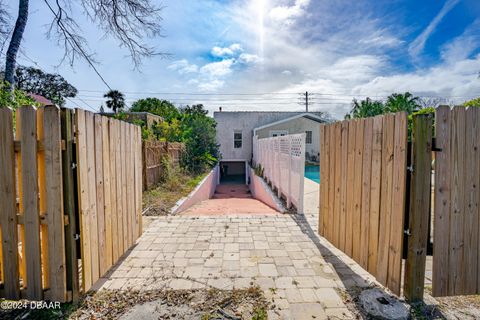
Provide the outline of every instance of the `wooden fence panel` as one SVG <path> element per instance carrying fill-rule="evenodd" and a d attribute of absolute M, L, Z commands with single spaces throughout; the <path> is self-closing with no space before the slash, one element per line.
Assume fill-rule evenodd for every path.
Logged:
<path fill-rule="evenodd" d="M 357 119 L 335 124 L 321 126 L 321 167 L 320 200 L 321 206 L 319 232 L 370 272 L 383 284 L 397 294 L 400 294 L 400 275 L 402 260 L 404 210 L 406 195 L 407 120 L 406 113 L 397 113 L 366 119 Z M 337 219 L 342 226 L 335 226 Z M 338 173 L 342 178 L 338 179 Z M 335 197 L 337 191 L 339 196 Z"/>
<path fill-rule="evenodd" d="M 83 288 L 87 292 L 95 282 L 113 266 L 118 260 L 135 242 L 140 235 L 141 207 L 142 198 L 141 149 L 141 132 L 137 126 L 81 110 L 77 110 L 77 146 L 80 150 L 77 154 L 79 200 L 81 224 L 82 254 L 82 261 L 84 277 Z"/>
<path fill-rule="evenodd" d="M 142 180 L 141 130 L 136 126 L 81 110 L 75 112 L 75 138 L 73 130 L 71 110 L 61 110 L 54 106 L 36 108 L 28 106 L 17 109 L 15 128 L 11 109 L 0 107 L 0 199 L 2 206 L 0 213 L 0 294 L 2 298 L 15 299 L 48 300 L 64 302 L 76 300 L 79 292 L 78 259 L 76 251 L 77 219 L 79 224 L 82 265 L 82 287 L 86 292 L 141 235 Z M 75 166 L 77 171 L 75 180 L 74 174 Z"/>
<path fill-rule="evenodd" d="M 34 300 L 48 299 L 63 302 L 67 300 L 63 203 L 62 152 L 61 125 L 59 108 L 52 106 L 37 109 L 31 106 L 17 108 L 15 130 L 13 126 L 13 112 L 7 108 L 0 108 L 0 198 L 2 205 L 0 216 L 2 248 L 0 258 L 0 279 L 4 287 L 0 292 L 1 296 L 10 299 L 24 298 Z M 17 210 L 17 196 L 19 201 Z"/>
<path fill-rule="evenodd" d="M 480 267 L 478 250 L 480 245 L 479 230 L 480 208 L 479 204 L 480 166 L 479 156 L 480 140 L 480 113 L 477 107 L 466 108 L 460 105 L 451 109 L 447 106 L 440 106 L 436 112 L 436 144 L 437 150 L 435 164 L 435 195 L 433 277 L 433 296 L 442 296 L 480 293 Z"/>
<path fill-rule="evenodd" d="M 184 150 L 184 144 L 158 141 L 154 140 L 155 141 L 144 141 L 142 147 L 143 175 L 143 187 L 145 191 L 157 185 L 162 180 L 164 168 L 163 160 L 167 155 L 174 165 L 179 165 L 181 156 Z"/>

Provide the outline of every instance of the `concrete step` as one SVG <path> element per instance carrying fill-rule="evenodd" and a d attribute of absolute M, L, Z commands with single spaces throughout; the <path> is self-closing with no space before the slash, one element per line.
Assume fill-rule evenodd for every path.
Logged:
<path fill-rule="evenodd" d="M 220 184 L 218 185 L 217 185 L 215 193 L 218 194 L 241 195 L 244 194 L 250 194 L 249 186 L 245 185 L 225 184 Z"/>
<path fill-rule="evenodd" d="M 212 198 L 213 199 L 220 199 L 237 198 L 243 198 L 241 199 L 253 198 L 251 194 L 229 194 L 215 193 Z"/>

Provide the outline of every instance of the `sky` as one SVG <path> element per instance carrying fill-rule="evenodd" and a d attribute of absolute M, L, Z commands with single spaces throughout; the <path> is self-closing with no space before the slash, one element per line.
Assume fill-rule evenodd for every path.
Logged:
<path fill-rule="evenodd" d="M 111 87 L 124 92 L 129 104 L 142 97 L 154 97 L 170 100 L 179 105 L 202 103 L 212 112 L 221 106 L 224 111 L 246 110 L 269 111 L 295 111 L 304 110 L 302 93 L 309 91 L 309 111 L 327 111 L 335 118 L 341 118 L 350 110 L 352 98 L 362 99 L 368 96 L 374 99 L 383 99 L 391 93 L 408 91 L 436 102 L 459 103 L 480 95 L 480 0 L 358 0 L 354 1 L 346 0 L 164 0 L 157 3 L 163 6 L 162 17 L 163 37 L 145 40 L 160 52 L 170 53 L 168 58 L 155 57 L 144 61 L 139 70 L 134 69 L 126 51 L 113 39 L 106 37 L 97 27 L 86 20 L 81 9 L 74 0 L 71 9 L 99 63 L 96 67 Z M 58 72 L 79 90 L 78 98 L 68 101 L 68 105 L 97 110 L 104 100 L 102 96 L 108 89 L 91 68 L 83 61 L 76 61 L 75 65 L 59 64 L 63 52 L 54 41 L 46 39 L 45 34 L 52 18 L 43 1 L 31 1 L 30 15 L 19 62 L 24 65 L 36 65 L 48 72 Z M 17 0 L 6 0 L 13 16 L 16 12 Z"/>

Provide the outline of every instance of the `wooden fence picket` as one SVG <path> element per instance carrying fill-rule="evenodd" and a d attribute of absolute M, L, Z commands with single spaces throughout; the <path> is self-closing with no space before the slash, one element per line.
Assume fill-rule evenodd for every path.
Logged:
<path fill-rule="evenodd" d="M 42 140 L 44 148 L 45 184 L 45 192 L 44 199 L 46 203 L 47 236 L 45 240 L 48 244 L 48 268 L 47 272 L 49 281 L 48 285 L 49 291 L 49 298 L 55 301 L 66 302 L 66 282 L 65 251 L 64 242 L 65 244 L 64 225 L 65 221 L 63 207 L 62 162 L 61 145 L 60 110 L 54 106 L 48 106 L 43 109 L 43 135 Z"/>
<path fill-rule="evenodd" d="M 5 107 L 0 109 L 0 203 L 2 203 L 2 209 L 0 212 L 0 231 L 1 249 L 0 263 L 1 273 L 0 277 L 4 287 L 4 298 L 16 300 L 20 298 L 19 275 L 18 250 L 18 242 L 16 204 L 15 156 L 14 147 L 13 122 L 13 113 L 11 109 Z"/>
<path fill-rule="evenodd" d="M 31 183 L 38 180 L 37 149 L 37 132 L 36 111 L 35 107 L 28 106 L 17 109 L 17 124 L 16 128 L 18 137 L 21 145 L 19 169 L 19 180 L 20 212 L 23 217 L 23 233 L 22 244 L 24 244 L 23 257 L 25 265 L 25 298 L 34 300 L 43 298 L 42 274 L 41 267 L 40 224 L 38 197 L 39 192 L 37 183 Z"/>

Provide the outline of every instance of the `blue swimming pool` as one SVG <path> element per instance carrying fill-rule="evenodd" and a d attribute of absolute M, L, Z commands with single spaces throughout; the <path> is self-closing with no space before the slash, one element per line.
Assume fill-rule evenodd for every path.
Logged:
<path fill-rule="evenodd" d="M 305 166 L 305 177 L 318 183 L 320 183 L 320 170 L 319 166 Z"/>

